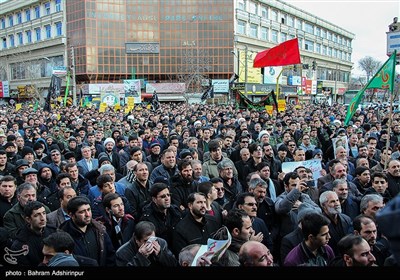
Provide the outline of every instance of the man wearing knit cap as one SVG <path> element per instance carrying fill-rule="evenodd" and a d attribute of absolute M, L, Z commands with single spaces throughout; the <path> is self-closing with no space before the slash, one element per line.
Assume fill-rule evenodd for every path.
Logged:
<path fill-rule="evenodd" d="M 310 204 L 304 203 L 306 204 L 300 204 L 298 211 L 297 217 L 298 223 L 298 227 L 293 231 L 289 233 L 282 238 L 280 250 L 281 263 L 283 263 L 286 256 L 293 248 L 302 242 L 303 238 L 303 234 L 301 228 L 301 223 L 306 216 L 307 215 L 311 213 L 315 213 L 322 214 L 322 210 L 320 208 L 314 207 L 313 208 Z"/>

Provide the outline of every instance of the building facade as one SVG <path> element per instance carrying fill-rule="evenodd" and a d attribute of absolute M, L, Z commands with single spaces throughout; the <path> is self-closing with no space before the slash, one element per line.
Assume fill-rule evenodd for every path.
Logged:
<path fill-rule="evenodd" d="M 23 88 L 28 92 L 33 84 L 36 90 L 45 93 L 50 82 L 50 78 L 54 68 L 65 67 L 75 79 L 77 85 L 73 89 L 79 93 L 90 95 L 90 84 L 115 84 L 131 79 L 140 79 L 142 93 L 151 94 L 155 87 L 164 95 L 178 93 L 176 84 L 184 84 L 184 92 L 201 93 L 208 89 L 213 81 L 229 81 L 232 86 L 234 74 L 238 75 L 237 83 L 250 98 L 257 100 L 274 88 L 274 82 L 266 78 L 272 69 L 256 69 L 252 67 L 252 61 L 257 53 L 297 36 L 299 40 L 302 65 L 284 67 L 281 73 L 280 90 L 283 95 L 300 95 L 302 100 L 311 100 L 322 94 L 336 101 L 340 101 L 340 96 L 347 88 L 352 66 L 351 58 L 353 34 L 337 26 L 282 1 L 230 0 L 132 0 L 128 1 L 56 0 L 29 0 L 25 1 L 7 0 L 0 3 L 0 80 L 9 82 L 10 95 L 21 94 Z M 275 74 L 281 70 L 276 68 Z"/>

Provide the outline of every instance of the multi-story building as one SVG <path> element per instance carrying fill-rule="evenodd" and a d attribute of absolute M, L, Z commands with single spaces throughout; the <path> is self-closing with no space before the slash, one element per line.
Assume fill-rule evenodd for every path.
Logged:
<path fill-rule="evenodd" d="M 284 67 L 280 87 L 282 94 L 295 95 L 304 87 L 304 100 L 315 98 L 316 93 L 325 94 L 336 100 L 346 90 L 352 66 L 351 58 L 353 34 L 335 25 L 282 1 L 248 0 L 145 0 L 116 1 L 62 0 L 29 0 L 25 1 L 11 0 L 0 1 L 0 81 L 9 81 L 10 93 L 27 93 L 33 83 L 38 91 L 45 95 L 54 67 L 63 66 L 71 72 L 76 81 L 75 91 L 88 95 L 93 94 L 89 85 L 98 84 L 122 84 L 124 80 L 141 79 L 141 92 L 151 94 L 154 89 L 160 94 L 171 95 L 189 92 L 200 93 L 207 89 L 213 81 L 222 81 L 223 86 L 232 81 L 235 73 L 240 77 L 236 82 L 245 84 L 241 91 L 255 100 L 268 93 L 274 84 L 266 78 L 271 69 L 265 69 L 263 78 L 261 69 L 252 68 L 252 60 L 257 52 L 270 48 L 296 36 L 299 40 L 302 65 Z"/>
<path fill-rule="evenodd" d="M 64 0 L 51 0 L 45 1 L 29 0 L 25 1 L 11 0 L 0 2 L 0 81 L 9 81 L 9 96 L 16 98 L 29 98 L 36 94 L 45 94 L 49 85 L 51 76 L 53 72 L 53 67 L 58 67 L 66 65 L 66 58 L 65 54 L 66 50 Z"/>

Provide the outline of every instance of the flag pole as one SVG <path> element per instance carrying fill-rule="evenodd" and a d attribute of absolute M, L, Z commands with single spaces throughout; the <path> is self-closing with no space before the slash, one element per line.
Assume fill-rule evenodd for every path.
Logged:
<path fill-rule="evenodd" d="M 393 108 L 394 94 L 394 77 L 392 77 L 391 82 L 390 102 L 389 115 L 388 134 L 388 138 L 386 142 L 386 152 L 388 151 L 390 144 L 391 133 L 392 119 Z M 396 61 L 396 50 L 394 50 L 394 57 L 395 61 L 393 63 L 393 67 L 392 71 L 393 75 L 395 75 Z M 385 160 L 384 166 L 384 170 L 386 170 L 388 164 L 388 160 Z"/>
<path fill-rule="evenodd" d="M 394 97 L 393 90 L 390 95 L 391 95 L 390 100 L 389 118 L 388 129 L 388 137 L 386 143 L 386 152 L 388 151 L 390 144 L 391 133 L 392 119 L 392 110 Z M 388 164 L 388 160 L 385 160 L 384 166 L 384 170 L 386 170 Z"/>

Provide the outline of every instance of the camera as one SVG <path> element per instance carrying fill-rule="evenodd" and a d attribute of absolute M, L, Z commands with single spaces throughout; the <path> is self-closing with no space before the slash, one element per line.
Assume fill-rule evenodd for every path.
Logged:
<path fill-rule="evenodd" d="M 148 240 L 145 242 L 150 243 L 157 240 L 157 237 L 153 236 L 150 236 Z"/>

